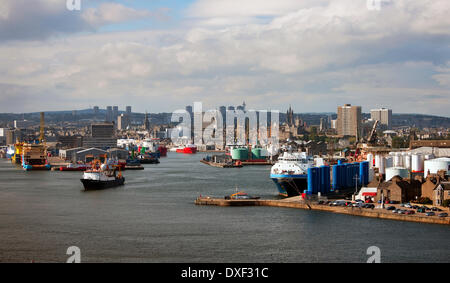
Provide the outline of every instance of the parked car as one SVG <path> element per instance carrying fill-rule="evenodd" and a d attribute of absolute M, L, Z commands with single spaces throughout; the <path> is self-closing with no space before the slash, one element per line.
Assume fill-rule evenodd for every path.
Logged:
<path fill-rule="evenodd" d="M 431 211 L 429 212 L 428 212 L 424 215 L 429 216 L 435 216 L 435 213 Z"/>
<path fill-rule="evenodd" d="M 426 212 L 425 208 L 421 207 L 420 206 L 417 210 L 418 213 L 425 213 Z"/>
<path fill-rule="evenodd" d="M 366 203 L 364 207 L 367 208 L 374 209 L 375 207 L 375 205 L 371 203 L 367 203 L 367 205 Z"/>
<path fill-rule="evenodd" d="M 406 210 L 404 210 L 400 209 L 398 212 L 398 214 L 406 214 Z"/>
<path fill-rule="evenodd" d="M 440 214 L 437 216 L 442 217 L 448 217 L 448 213 L 444 213 L 446 212 L 442 213 L 438 213 Z"/>
<path fill-rule="evenodd" d="M 415 211 L 413 210 L 407 210 L 405 213 L 405 214 L 410 215 L 415 214 Z"/>
<path fill-rule="evenodd" d="M 332 202 L 331 201 L 330 206 L 344 206 L 346 202 L 347 201 L 341 200 L 336 200 Z"/>
<path fill-rule="evenodd" d="M 442 211 L 442 210 L 436 207 L 432 207 L 431 210 L 434 211 Z"/>
<path fill-rule="evenodd" d="M 397 212 L 401 209 L 397 209 L 397 208 L 393 210 L 392 209 L 392 213 L 399 213 Z"/>
<path fill-rule="evenodd" d="M 412 208 L 412 205 L 408 203 L 407 203 L 403 206 L 407 208 Z"/>
<path fill-rule="evenodd" d="M 396 209 L 395 206 L 390 206 L 385 209 L 387 210 L 395 210 Z"/>
<path fill-rule="evenodd" d="M 416 205 L 413 205 L 412 208 L 414 209 L 418 209 L 420 207 Z"/>

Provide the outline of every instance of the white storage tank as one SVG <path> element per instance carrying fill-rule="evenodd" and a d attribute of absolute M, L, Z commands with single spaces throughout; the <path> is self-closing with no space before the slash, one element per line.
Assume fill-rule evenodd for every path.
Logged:
<path fill-rule="evenodd" d="M 375 166 L 376 168 L 380 168 L 380 161 L 382 157 L 383 156 L 377 155 L 375 157 Z"/>
<path fill-rule="evenodd" d="M 394 167 L 393 160 L 393 156 L 389 156 L 385 158 L 385 168 L 387 168 Z"/>
<path fill-rule="evenodd" d="M 373 167 L 373 154 L 369 153 L 370 154 L 367 154 L 366 162 L 367 161 L 369 162 L 369 166 L 370 168 Z"/>
<path fill-rule="evenodd" d="M 411 157 L 411 164 L 412 162 L 411 168 L 412 172 L 423 172 L 424 168 L 424 163 L 422 155 L 418 154 L 413 154 Z"/>
<path fill-rule="evenodd" d="M 436 157 L 432 154 L 428 154 L 424 156 L 424 160 L 428 160 L 433 159 Z"/>
<path fill-rule="evenodd" d="M 379 173 L 384 174 L 385 174 L 385 167 L 386 169 L 385 165 L 386 165 L 385 163 L 386 161 L 384 157 L 382 156 L 380 156 L 379 159 Z"/>
<path fill-rule="evenodd" d="M 390 181 L 394 176 L 399 176 L 404 179 L 407 178 L 409 178 L 409 170 L 405 168 L 401 167 L 392 167 L 386 169 L 386 181 Z"/>
<path fill-rule="evenodd" d="M 407 154 L 403 156 L 403 159 L 404 167 L 408 169 L 411 169 L 411 155 Z"/>
<path fill-rule="evenodd" d="M 373 181 L 375 175 L 375 171 L 374 168 L 369 168 L 369 175 L 368 182 L 369 182 Z"/>
<path fill-rule="evenodd" d="M 393 157 L 393 167 L 401 167 L 404 165 L 402 164 L 403 162 L 401 153 L 396 153 Z"/>
<path fill-rule="evenodd" d="M 438 158 L 436 159 L 426 160 L 424 163 L 424 177 L 426 177 L 428 173 L 428 171 L 432 174 L 436 174 L 437 172 L 441 170 L 445 170 L 449 175 L 450 171 L 450 158 Z"/>

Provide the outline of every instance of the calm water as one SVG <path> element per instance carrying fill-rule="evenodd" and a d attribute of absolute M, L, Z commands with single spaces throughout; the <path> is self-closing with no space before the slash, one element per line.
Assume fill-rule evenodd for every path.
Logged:
<path fill-rule="evenodd" d="M 375 245 L 381 249 L 381 261 L 386 262 L 450 262 L 450 228 L 446 226 L 402 222 L 358 217 L 322 212 L 270 207 L 229 207 L 197 206 L 192 203 L 199 194 L 222 197 L 233 192 L 236 185 L 249 193 L 272 199 L 276 194 L 276 188 L 268 177 L 269 167 L 248 167 L 237 169 L 218 169 L 200 163 L 201 154 L 187 155 L 169 153 L 169 157 L 161 159 L 160 165 L 146 165 L 145 171 L 125 171 L 126 186 L 103 191 L 83 192 L 79 172 L 25 172 L 14 167 L 5 160 L 0 160 L 0 262 L 16 261 L 21 262 L 65 262 L 67 248 L 74 245 L 80 247 L 82 261 L 87 262 L 366 262 L 366 248 Z"/>

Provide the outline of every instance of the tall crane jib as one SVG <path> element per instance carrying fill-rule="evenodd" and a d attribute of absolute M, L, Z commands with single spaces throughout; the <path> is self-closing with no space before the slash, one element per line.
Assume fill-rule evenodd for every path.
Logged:
<path fill-rule="evenodd" d="M 40 143 L 44 143 L 45 139 L 45 127 L 44 112 L 41 112 L 40 115 L 40 132 L 39 141 Z"/>
<path fill-rule="evenodd" d="M 367 140 L 368 143 L 370 144 L 374 144 L 376 141 L 376 129 L 379 122 L 378 120 L 375 120 L 375 122 L 373 126 L 372 130 Z"/>

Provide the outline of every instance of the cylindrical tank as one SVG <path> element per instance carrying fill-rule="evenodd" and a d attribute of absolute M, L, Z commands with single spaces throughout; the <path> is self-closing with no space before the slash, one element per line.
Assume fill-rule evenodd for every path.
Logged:
<path fill-rule="evenodd" d="M 374 168 L 369 168 L 369 173 L 368 182 L 371 183 L 369 182 L 373 181 L 375 175 L 375 171 Z"/>
<path fill-rule="evenodd" d="M 314 188 L 314 168 L 308 168 L 307 171 L 308 175 L 307 176 L 307 193 L 309 194 L 313 194 Z"/>
<path fill-rule="evenodd" d="M 374 165 L 373 161 L 374 157 L 373 154 L 370 153 L 368 154 L 367 155 L 366 161 L 370 162 L 369 163 L 369 167 L 373 167 Z"/>
<path fill-rule="evenodd" d="M 328 166 L 324 166 L 324 170 L 325 178 L 324 176 L 325 184 L 324 192 L 327 194 L 329 193 L 331 188 L 330 171 L 330 167 Z"/>
<path fill-rule="evenodd" d="M 435 174 L 439 171 L 443 170 L 447 172 L 447 176 L 450 172 L 450 158 L 438 158 L 436 159 L 426 160 L 424 163 L 424 176 L 425 178 L 428 174 L 428 170 L 431 174 Z"/>
<path fill-rule="evenodd" d="M 408 169 L 411 169 L 411 155 L 408 154 L 403 156 L 404 160 L 404 167 Z"/>
<path fill-rule="evenodd" d="M 347 184 L 346 183 L 346 171 L 345 164 L 340 164 L 342 165 L 338 165 L 339 169 L 338 171 L 339 173 L 339 185 L 340 189 L 342 189 L 346 188 Z"/>
<path fill-rule="evenodd" d="M 385 162 L 385 158 L 382 156 L 380 156 L 379 159 L 379 173 L 384 174 L 385 174 L 385 167 L 386 169 Z"/>
<path fill-rule="evenodd" d="M 339 190 L 340 188 L 340 178 L 339 174 L 340 169 L 339 165 L 333 165 L 332 168 L 332 172 L 333 176 L 332 181 L 332 186 L 333 190 Z"/>
<path fill-rule="evenodd" d="M 403 166 L 403 162 L 401 153 L 396 153 L 393 157 L 393 167 L 401 167 Z"/>
<path fill-rule="evenodd" d="M 380 162 L 382 161 L 380 161 L 382 157 L 381 155 L 376 155 L 375 158 L 375 166 L 376 168 L 380 168 Z"/>
<path fill-rule="evenodd" d="M 326 179 L 325 166 L 321 166 L 320 168 L 319 166 L 320 184 L 319 191 L 321 194 L 325 194 L 326 192 L 326 187 L 325 189 L 326 183 Z"/>
<path fill-rule="evenodd" d="M 320 176 L 320 168 L 316 167 L 313 169 L 315 169 L 315 173 L 314 175 L 315 179 L 315 183 L 314 192 L 316 195 L 319 191 L 320 193 L 320 185 L 321 181 Z"/>
<path fill-rule="evenodd" d="M 424 160 L 428 160 L 433 159 L 436 157 L 432 154 L 428 154 L 424 156 Z"/>
<path fill-rule="evenodd" d="M 386 181 L 390 181 L 394 176 L 399 176 L 403 178 L 403 179 L 408 178 L 409 178 L 409 170 L 405 168 L 401 167 L 392 167 L 386 169 Z"/>
<path fill-rule="evenodd" d="M 414 172 L 423 172 L 424 168 L 423 167 L 424 163 L 423 160 L 422 155 L 418 154 L 413 154 L 411 157 L 411 171 Z"/>
<path fill-rule="evenodd" d="M 387 158 L 386 156 L 385 163 L 385 168 L 395 167 L 392 165 L 394 165 L 393 162 L 393 156 L 388 156 Z"/>
<path fill-rule="evenodd" d="M 361 186 L 365 186 L 369 183 L 368 178 L 369 180 L 369 162 L 367 161 L 365 162 L 361 162 L 359 165 L 359 183 Z"/>
<path fill-rule="evenodd" d="M 320 181 L 320 175 L 319 168 L 315 167 L 311 167 L 313 168 L 308 168 L 308 178 L 307 176 L 308 182 L 308 194 L 317 194 L 318 191 L 319 193 Z"/>
<path fill-rule="evenodd" d="M 248 159 L 248 149 L 246 148 L 236 148 L 232 150 L 232 159 L 235 160 L 239 160 L 244 161 Z"/>
<path fill-rule="evenodd" d="M 251 150 L 252 154 L 252 159 L 263 159 L 266 157 L 263 157 L 262 153 L 262 149 L 260 148 L 254 148 Z"/>

